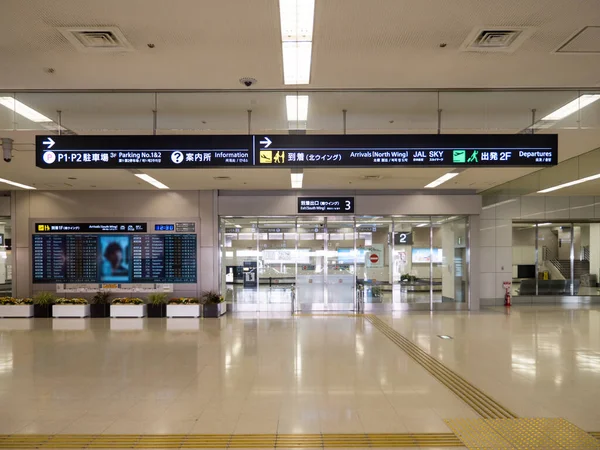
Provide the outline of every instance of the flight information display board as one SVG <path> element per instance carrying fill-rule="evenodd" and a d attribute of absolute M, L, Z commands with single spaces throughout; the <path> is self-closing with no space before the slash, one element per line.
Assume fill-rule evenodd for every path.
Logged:
<path fill-rule="evenodd" d="M 299 167 L 545 167 L 558 164 L 558 139 L 556 134 L 448 135 L 397 135 L 196 135 L 192 136 L 172 135 L 146 136 L 36 136 L 36 166 L 47 169 L 90 168 L 96 169 L 133 168 L 141 169 L 164 168 L 207 168 L 252 167 L 272 168 Z"/>
<path fill-rule="evenodd" d="M 32 275 L 34 283 L 197 283 L 197 258 L 196 235 L 190 234 L 146 235 L 123 235 L 43 234 L 33 235 L 32 256 Z"/>

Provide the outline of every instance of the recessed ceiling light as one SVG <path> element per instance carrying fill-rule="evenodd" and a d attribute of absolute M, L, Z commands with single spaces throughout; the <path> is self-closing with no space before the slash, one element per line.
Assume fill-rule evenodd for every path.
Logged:
<path fill-rule="evenodd" d="M 32 121 L 37 123 L 46 122 L 52 122 L 52 120 L 19 101 L 12 97 L 0 97 L 0 104 L 22 116 Z"/>
<path fill-rule="evenodd" d="M 309 84 L 310 80 L 310 76 L 314 19 L 315 0 L 279 0 L 281 33 L 283 58 L 284 82 L 287 85 Z"/>
<path fill-rule="evenodd" d="M 291 172 L 291 184 L 292 188 L 297 189 L 298 189 L 302 188 L 303 182 L 303 169 L 292 169 Z"/>
<path fill-rule="evenodd" d="M 26 185 L 12 181 L 1 178 L 0 179 L 0 183 L 3 183 L 17 187 L 30 190 L 34 190 L 37 188 L 30 186 Z"/>
<path fill-rule="evenodd" d="M 425 186 L 425 188 L 434 188 L 442 184 L 459 175 L 459 173 L 455 172 L 451 172 L 442 176 Z"/>
<path fill-rule="evenodd" d="M 540 120 L 545 121 L 556 121 L 561 120 L 591 104 L 600 99 L 600 94 L 584 94 L 551 113 Z"/>
<path fill-rule="evenodd" d="M 551 192 L 576 185 L 590 181 L 592 181 L 600 178 L 600 174 L 596 174 L 596 175 L 591 176 L 572 181 L 548 188 L 538 191 L 538 193 L 547 193 Z"/>
<path fill-rule="evenodd" d="M 287 116 L 288 122 L 307 121 L 308 111 L 309 95 L 286 95 L 286 104 Z"/>
<path fill-rule="evenodd" d="M 450 336 L 446 335 L 439 335 L 437 336 L 441 339 L 447 340 L 451 340 L 454 339 Z"/>
<path fill-rule="evenodd" d="M 169 189 L 169 187 L 159 181 L 155 179 L 149 175 L 145 174 L 137 174 L 136 172 L 135 176 L 152 185 L 158 188 L 159 189 Z"/>

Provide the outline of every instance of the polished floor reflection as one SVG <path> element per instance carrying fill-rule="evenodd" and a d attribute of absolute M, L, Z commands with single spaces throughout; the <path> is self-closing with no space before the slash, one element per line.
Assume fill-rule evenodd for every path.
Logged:
<path fill-rule="evenodd" d="M 111 320 L 107 319 L 70 319 L 0 320 L 0 433 L 174 433 L 398 433 L 449 432 L 444 419 L 477 418 L 477 414 L 364 318 L 340 315 L 300 316 L 249 313 L 227 316 L 220 320 L 184 321 L 180 327 L 174 319 Z M 600 431 L 600 309 L 574 310 L 520 307 L 506 315 L 502 309 L 473 313 L 415 313 L 380 316 L 393 328 L 522 417 L 562 417 L 589 431 Z M 454 339 L 441 340 L 437 335 L 448 335 Z"/>

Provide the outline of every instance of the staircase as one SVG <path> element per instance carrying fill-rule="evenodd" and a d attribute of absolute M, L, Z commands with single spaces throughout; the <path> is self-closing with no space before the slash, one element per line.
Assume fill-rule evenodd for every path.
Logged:
<path fill-rule="evenodd" d="M 563 276 L 567 280 L 571 278 L 570 267 L 570 260 L 548 260 Z M 574 279 L 576 280 L 580 279 L 582 274 L 589 274 L 590 266 L 589 261 L 574 260 Z"/>

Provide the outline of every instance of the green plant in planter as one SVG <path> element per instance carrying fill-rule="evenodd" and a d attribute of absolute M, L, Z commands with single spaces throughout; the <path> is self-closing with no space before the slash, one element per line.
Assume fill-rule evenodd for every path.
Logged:
<path fill-rule="evenodd" d="M 143 300 L 139 298 L 129 297 L 125 297 L 127 298 L 115 298 L 112 302 L 113 305 L 138 305 L 145 304 Z"/>
<path fill-rule="evenodd" d="M 98 291 L 92 298 L 92 303 L 94 304 L 105 305 L 109 303 L 109 298 L 110 300 L 111 293 L 106 291 Z"/>
<path fill-rule="evenodd" d="M 48 306 L 55 302 L 56 297 L 55 295 L 49 292 L 40 292 L 33 297 L 33 302 L 35 305 L 46 306 Z"/>
<path fill-rule="evenodd" d="M 383 292 L 381 287 L 379 286 L 372 286 L 371 291 L 372 296 L 375 297 L 381 297 Z"/>
<path fill-rule="evenodd" d="M 59 305 L 84 305 L 89 304 L 87 300 L 83 298 L 59 298 L 55 300 L 54 304 Z"/>
<path fill-rule="evenodd" d="M 149 303 L 153 305 L 162 305 L 166 303 L 167 301 L 167 294 L 165 293 L 151 293 L 148 297 Z"/>
<path fill-rule="evenodd" d="M 224 297 L 222 295 L 215 291 L 207 291 L 201 294 L 202 305 L 203 304 L 218 304 L 223 302 L 224 301 Z"/>
<path fill-rule="evenodd" d="M 196 305 L 200 303 L 198 298 L 191 297 L 183 297 L 181 298 L 171 298 L 168 302 L 168 304 L 175 305 Z"/>
<path fill-rule="evenodd" d="M 4 297 L 0 297 L 0 305 L 32 305 L 34 301 L 30 298 L 24 298 Z"/>

